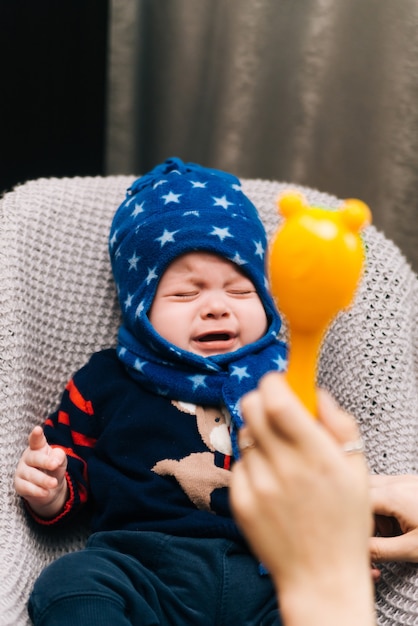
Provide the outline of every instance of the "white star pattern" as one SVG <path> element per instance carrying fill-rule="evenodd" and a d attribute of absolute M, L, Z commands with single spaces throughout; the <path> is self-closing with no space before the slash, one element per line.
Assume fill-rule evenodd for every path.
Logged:
<path fill-rule="evenodd" d="M 141 315 L 145 308 L 145 307 L 142 301 L 141 301 L 138 306 L 135 312 L 135 318 L 139 318 Z"/>
<path fill-rule="evenodd" d="M 134 201 L 135 197 L 136 196 L 131 194 L 133 193 L 131 191 L 129 195 L 132 196 L 127 200 L 126 200 L 125 204 L 126 206 L 130 206 L 130 204 Z"/>
<path fill-rule="evenodd" d="M 248 262 L 246 260 L 242 259 L 238 252 L 236 252 L 236 253 L 232 260 L 235 264 L 240 265 L 244 265 Z"/>
<path fill-rule="evenodd" d="M 254 243 L 256 248 L 255 255 L 261 257 L 259 258 L 263 258 L 264 250 L 264 248 L 261 241 L 256 242 L 255 240 Z"/>
<path fill-rule="evenodd" d="M 272 361 L 277 368 L 277 370 L 282 371 L 286 368 L 287 362 L 280 354 L 277 358 L 277 359 L 272 360 Z"/>
<path fill-rule="evenodd" d="M 211 235 L 219 237 L 221 241 L 225 241 L 223 240 L 228 237 L 233 237 L 233 236 L 229 231 L 229 227 L 221 228 L 214 226 L 212 232 L 208 233 Z"/>
<path fill-rule="evenodd" d="M 182 216 L 193 215 L 197 217 L 201 216 L 200 215 L 200 212 L 196 210 L 191 210 L 189 211 L 185 211 Z"/>
<path fill-rule="evenodd" d="M 241 185 L 235 183 L 231 185 L 231 188 L 235 190 L 236 191 L 242 191 L 242 189 Z"/>
<path fill-rule="evenodd" d="M 127 297 L 124 303 L 125 310 L 127 310 L 132 306 L 133 294 L 129 294 L 128 292 Z"/>
<path fill-rule="evenodd" d="M 142 373 L 143 373 L 144 366 L 147 364 L 147 361 L 142 361 L 138 358 L 137 357 L 134 363 L 134 369 Z"/>
<path fill-rule="evenodd" d="M 113 248 L 113 247 L 117 241 L 118 230 L 115 230 L 109 242 L 111 248 Z"/>
<path fill-rule="evenodd" d="M 127 271 L 131 271 L 132 269 L 136 271 L 138 268 L 138 262 L 140 259 L 140 257 L 136 255 L 136 252 L 134 252 L 130 259 L 128 259 L 129 266 L 129 270 Z"/>
<path fill-rule="evenodd" d="M 251 378 L 247 371 L 247 367 L 245 365 L 244 367 L 232 366 L 231 376 L 238 376 L 240 383 L 243 378 Z"/>
<path fill-rule="evenodd" d="M 194 181 L 190 181 L 192 185 L 192 188 L 206 188 L 207 184 L 207 182 Z"/>
<path fill-rule="evenodd" d="M 225 195 L 221 198 L 213 197 L 214 202 L 214 206 L 220 206 L 225 209 L 229 209 L 227 208 L 235 203 L 233 203 L 228 201 Z"/>
<path fill-rule="evenodd" d="M 165 204 L 172 203 L 178 203 L 180 202 L 179 197 L 184 194 L 176 194 L 171 191 L 167 194 L 162 196 L 163 199 Z"/>
<path fill-rule="evenodd" d="M 159 241 L 162 248 L 167 242 L 173 242 L 175 241 L 174 236 L 179 230 L 169 232 L 166 228 L 163 233 L 160 237 L 159 237 L 155 239 L 155 241 Z"/>
<path fill-rule="evenodd" d="M 166 179 L 163 179 L 157 182 L 153 185 L 153 189 L 155 189 L 159 187 L 159 186 L 168 182 Z"/>
<path fill-rule="evenodd" d="M 231 406 L 232 411 L 240 417 L 241 417 L 241 405 L 240 398 L 233 406 L 232 408 Z"/>
<path fill-rule="evenodd" d="M 156 267 L 152 268 L 148 268 L 148 273 L 146 278 L 146 282 L 148 286 L 149 285 L 151 281 L 158 278 L 158 276 L 156 272 Z"/>
<path fill-rule="evenodd" d="M 145 204 L 144 200 L 141 204 L 137 204 L 136 202 L 134 210 L 131 214 L 131 217 L 138 217 L 136 216 L 143 212 L 144 212 L 144 202 Z"/>
<path fill-rule="evenodd" d="M 195 391 L 198 387 L 202 386 L 206 387 L 206 376 L 204 375 L 194 375 L 187 378 L 193 383 L 193 391 Z"/>

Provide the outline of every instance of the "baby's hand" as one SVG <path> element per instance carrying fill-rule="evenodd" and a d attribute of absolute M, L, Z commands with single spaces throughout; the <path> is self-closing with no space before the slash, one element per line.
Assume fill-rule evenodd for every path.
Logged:
<path fill-rule="evenodd" d="M 16 470 L 14 483 L 17 493 L 26 500 L 35 513 L 46 518 L 53 517 L 60 512 L 66 501 L 68 488 L 66 478 L 67 458 L 64 451 L 59 448 L 52 448 L 48 443 L 41 427 L 36 425 L 29 437 L 29 445 L 23 453 Z"/>

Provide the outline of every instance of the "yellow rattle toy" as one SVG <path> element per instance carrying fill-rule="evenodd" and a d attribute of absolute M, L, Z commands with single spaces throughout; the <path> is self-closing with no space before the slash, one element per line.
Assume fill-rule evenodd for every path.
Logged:
<path fill-rule="evenodd" d="M 365 256 L 360 230 L 371 222 L 371 211 L 365 203 L 354 199 L 346 200 L 340 209 L 334 210 L 308 206 L 299 192 L 286 192 L 278 200 L 279 211 L 285 219 L 272 240 L 269 255 L 269 274 L 273 296 L 279 309 L 286 319 L 289 333 L 289 362 L 286 376 L 289 383 L 311 413 L 317 416 L 316 393 L 316 378 L 317 362 L 322 341 L 328 327 L 339 311 L 348 307 L 352 300 L 361 275 Z"/>

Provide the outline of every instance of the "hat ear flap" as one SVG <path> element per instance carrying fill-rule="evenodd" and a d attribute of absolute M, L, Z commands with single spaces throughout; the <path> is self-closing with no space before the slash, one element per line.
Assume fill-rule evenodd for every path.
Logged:
<path fill-rule="evenodd" d="M 277 204 L 279 212 L 283 217 L 288 218 L 295 215 L 300 212 L 307 207 L 306 202 L 304 196 L 300 192 L 296 191 L 287 191 L 281 194 L 277 200 Z"/>
<path fill-rule="evenodd" d="M 371 211 L 367 204 L 360 200 L 356 199 L 346 199 L 341 208 L 341 218 L 348 229 L 353 232 L 357 232 L 371 223 Z"/>

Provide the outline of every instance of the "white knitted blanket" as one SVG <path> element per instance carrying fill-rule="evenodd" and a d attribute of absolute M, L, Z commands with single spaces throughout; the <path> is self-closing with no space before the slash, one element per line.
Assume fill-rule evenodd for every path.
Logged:
<path fill-rule="evenodd" d="M 27 624 L 26 603 L 33 581 L 43 567 L 64 552 L 81 547 L 87 536 L 82 523 L 65 536 L 57 532 L 41 533 L 30 526 L 13 488 L 13 474 L 31 428 L 53 410 L 70 375 L 83 364 L 93 351 L 114 344 L 119 316 L 107 253 L 107 239 L 111 218 L 134 177 L 120 176 L 100 178 L 45 179 L 29 182 L 6 194 L 0 202 L 0 604 L 0 626 L 22 626 Z M 341 404 L 357 417 L 365 439 L 371 471 L 378 473 L 416 473 L 418 453 L 418 368 L 417 347 L 418 286 L 416 278 L 396 246 L 370 226 L 365 235 L 367 246 L 367 269 L 352 310 L 341 315 L 328 333 L 321 356 L 319 382 L 331 390 Z M 418 571 L 415 565 L 391 564 L 383 568 L 382 580 L 377 587 L 378 620 L 380 625 L 418 625 Z M 273 232 L 277 224 L 275 198 L 288 184 L 258 180 L 245 180 L 244 189 L 257 206 L 269 232 Z M 308 189 L 303 190 L 310 203 L 334 206 L 339 202 L 331 196 Z"/>

